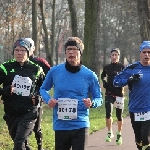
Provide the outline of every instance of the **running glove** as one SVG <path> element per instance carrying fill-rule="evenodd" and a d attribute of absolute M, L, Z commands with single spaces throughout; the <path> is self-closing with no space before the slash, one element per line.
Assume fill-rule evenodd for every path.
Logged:
<path fill-rule="evenodd" d="M 139 81 L 140 79 L 140 75 L 138 74 L 134 74 L 128 79 L 127 83 L 131 83 L 135 81 Z"/>

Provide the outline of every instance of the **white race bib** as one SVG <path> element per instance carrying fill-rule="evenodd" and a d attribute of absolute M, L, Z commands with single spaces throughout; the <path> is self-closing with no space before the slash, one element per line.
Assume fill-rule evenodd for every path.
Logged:
<path fill-rule="evenodd" d="M 58 113 L 58 119 L 64 120 L 68 120 L 77 119 L 77 109 L 78 101 L 77 99 L 63 98 L 58 98 L 58 110 L 57 115 Z"/>
<path fill-rule="evenodd" d="M 124 97 L 120 97 L 116 96 L 116 101 L 114 103 L 114 107 L 116 108 L 123 109 L 124 107 Z"/>
<path fill-rule="evenodd" d="M 32 80 L 28 77 L 24 77 L 17 75 L 14 77 L 14 79 L 12 83 L 13 87 L 14 85 L 14 89 L 13 93 L 16 93 L 18 95 L 25 96 L 29 96 L 30 94 L 30 92 L 32 84 Z"/>
<path fill-rule="evenodd" d="M 134 115 L 135 121 L 143 121 L 150 120 L 150 111 L 146 112 L 144 112 L 134 113 Z"/>

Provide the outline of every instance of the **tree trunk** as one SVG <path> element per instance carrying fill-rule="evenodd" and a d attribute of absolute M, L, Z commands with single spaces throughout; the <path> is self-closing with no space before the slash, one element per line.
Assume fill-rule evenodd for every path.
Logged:
<path fill-rule="evenodd" d="M 77 15 L 75 5 L 73 0 L 67 0 L 68 2 L 70 12 L 71 22 L 72 36 L 77 37 L 78 36 L 77 25 Z"/>
<path fill-rule="evenodd" d="M 137 0 L 137 5 L 139 20 L 140 25 L 140 29 L 141 41 L 148 40 L 150 40 L 150 0 Z"/>
<path fill-rule="evenodd" d="M 37 0 L 32 0 L 32 39 L 34 40 L 35 44 L 35 55 L 38 55 L 38 34 L 37 19 Z"/>
<path fill-rule="evenodd" d="M 100 10 L 101 0 L 85 0 L 85 19 L 84 36 L 84 43 L 85 49 L 83 55 L 83 63 L 97 74 L 99 78 L 100 72 L 100 57 L 99 53 L 100 49 Z"/>
<path fill-rule="evenodd" d="M 50 48 L 50 43 L 48 37 L 48 33 L 45 20 L 44 13 L 43 4 L 43 0 L 40 0 L 40 4 L 39 4 L 41 12 L 42 20 L 43 29 L 45 34 L 45 40 L 44 38 L 45 46 L 46 58 L 50 65 L 51 66 L 53 66 L 53 62 L 51 57 Z"/>
<path fill-rule="evenodd" d="M 57 52 L 55 52 L 55 43 L 54 45 L 55 39 L 55 6 L 56 0 L 53 0 L 52 13 L 52 22 L 51 27 L 52 31 L 51 38 L 51 58 L 54 60 L 55 57 L 53 56 L 56 56 Z M 56 50 L 57 50 L 57 49 L 56 48 Z"/>

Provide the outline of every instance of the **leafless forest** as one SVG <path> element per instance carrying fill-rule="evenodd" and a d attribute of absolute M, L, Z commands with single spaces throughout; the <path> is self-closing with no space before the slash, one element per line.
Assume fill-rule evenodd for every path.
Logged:
<path fill-rule="evenodd" d="M 89 67 L 99 75 L 100 70 L 105 64 L 109 62 L 109 53 L 112 47 L 118 47 L 121 52 L 121 62 L 125 64 L 131 63 L 139 59 L 139 46 L 142 40 L 150 40 L 150 15 L 149 11 L 150 5 L 150 0 L 4 0 L 0 0 L 0 63 L 12 58 L 12 48 L 13 44 L 18 38 L 27 37 L 31 37 L 35 42 L 36 49 L 35 54 L 46 58 L 51 65 L 52 66 L 60 63 L 64 61 L 64 48 L 63 44 L 68 36 L 78 36 L 84 41 L 85 49 L 82 58 L 83 64 Z"/>

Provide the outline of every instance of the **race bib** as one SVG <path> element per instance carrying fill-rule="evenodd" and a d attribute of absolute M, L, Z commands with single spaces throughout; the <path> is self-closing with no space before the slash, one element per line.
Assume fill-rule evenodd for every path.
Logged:
<path fill-rule="evenodd" d="M 114 102 L 114 106 L 115 108 L 124 109 L 124 97 L 120 97 L 116 96 L 116 101 Z"/>
<path fill-rule="evenodd" d="M 58 110 L 57 115 L 58 113 L 58 119 L 64 120 L 68 120 L 77 119 L 77 109 L 78 101 L 77 99 L 63 98 L 58 98 Z"/>
<path fill-rule="evenodd" d="M 143 121 L 150 120 L 150 111 L 146 112 L 144 112 L 134 113 L 134 117 L 135 119 L 133 120 L 138 121 Z"/>
<path fill-rule="evenodd" d="M 13 93 L 16 93 L 18 95 L 25 96 L 29 96 L 30 94 L 30 92 L 32 84 L 32 80 L 28 77 L 24 77 L 17 75 L 14 77 L 14 79 L 12 83 L 13 87 L 14 85 L 14 89 Z"/>

